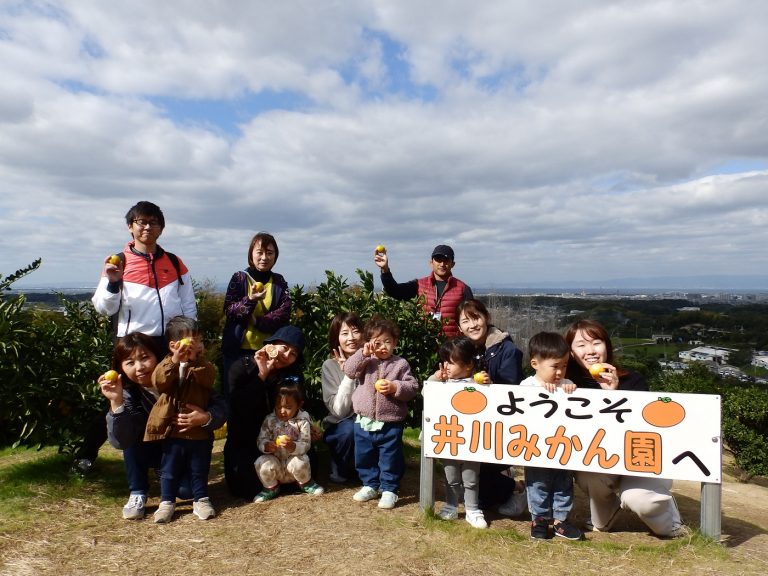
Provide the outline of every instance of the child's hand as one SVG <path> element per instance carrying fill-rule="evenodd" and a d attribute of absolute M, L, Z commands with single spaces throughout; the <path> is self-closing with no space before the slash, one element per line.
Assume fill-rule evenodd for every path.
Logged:
<path fill-rule="evenodd" d="M 398 388 L 394 382 L 384 379 L 379 379 L 375 384 L 376 390 L 383 395 L 388 396 L 396 393 Z"/>
<path fill-rule="evenodd" d="M 198 354 L 202 352 L 202 344 L 198 338 L 185 337 L 177 341 L 169 341 L 169 349 L 172 354 L 172 361 L 176 364 L 183 362 L 193 361 L 197 358 Z"/>
<path fill-rule="evenodd" d="M 577 389 L 577 385 L 572 382 L 568 382 L 570 383 L 564 383 L 562 386 L 563 391 L 568 394 L 572 393 Z"/>
<path fill-rule="evenodd" d="M 285 440 L 283 444 L 282 443 L 282 448 L 286 450 L 289 453 L 293 453 L 296 447 L 296 445 L 295 441 L 289 438 L 289 439 Z"/>
<path fill-rule="evenodd" d="M 555 393 L 558 387 L 559 386 L 555 383 L 545 382 L 540 382 L 541 386 L 545 388 L 549 393 Z"/>
<path fill-rule="evenodd" d="M 375 354 L 375 344 L 372 340 L 363 344 L 363 356 L 374 356 Z"/>
<path fill-rule="evenodd" d="M 277 445 L 272 441 L 267 441 L 264 446 L 264 453 L 272 453 L 276 452 L 277 448 Z"/>
<path fill-rule="evenodd" d="M 430 379 L 445 382 L 447 379 L 447 373 L 444 367 L 444 363 L 440 363 L 438 368 Z"/>

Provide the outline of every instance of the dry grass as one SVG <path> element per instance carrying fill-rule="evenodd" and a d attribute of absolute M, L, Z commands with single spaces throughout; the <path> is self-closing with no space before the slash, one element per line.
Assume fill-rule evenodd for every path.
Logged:
<path fill-rule="evenodd" d="M 240 503 L 227 496 L 222 477 L 218 445 L 210 492 L 219 514 L 215 519 L 204 523 L 191 516 L 191 504 L 180 505 L 173 523 L 155 526 L 150 518 L 137 522 L 122 521 L 119 511 L 125 499 L 119 454 L 106 448 L 97 475 L 115 476 L 104 483 L 94 480 L 82 483 L 64 478 L 59 490 L 54 482 L 33 487 L 37 494 L 26 499 L 17 513 L 0 512 L 0 575 L 91 574 L 191 575 L 242 574 L 384 575 L 399 574 L 414 576 L 485 574 L 611 574 L 632 575 L 707 574 L 755 575 L 768 573 L 768 489 L 757 484 L 724 484 L 723 544 L 719 545 L 697 536 L 675 540 L 660 540 L 646 533 L 640 522 L 630 514 L 622 513 L 615 533 L 588 535 L 588 542 L 533 542 L 528 537 L 528 523 L 487 514 L 492 527 L 486 531 L 475 530 L 462 521 L 446 523 L 421 514 L 418 505 L 418 464 L 410 464 L 398 506 L 392 511 L 379 511 L 374 502 L 360 505 L 351 499 L 355 486 L 333 487 L 321 498 L 293 493 L 261 505 Z M 698 524 L 698 484 L 680 482 L 675 491 L 684 516 L 694 527 Z M 573 520 L 582 521 L 587 507 L 578 491 Z M 13 457 L 0 460 L 1 472 Z M 152 510 L 157 503 L 156 498 L 149 501 Z"/>

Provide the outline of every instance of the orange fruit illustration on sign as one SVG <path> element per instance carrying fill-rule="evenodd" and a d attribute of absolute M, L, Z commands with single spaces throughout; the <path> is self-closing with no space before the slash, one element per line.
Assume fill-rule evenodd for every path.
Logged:
<path fill-rule="evenodd" d="M 642 411 L 642 415 L 645 421 L 652 426 L 664 428 L 674 426 L 682 422 L 685 417 L 685 410 L 683 406 L 667 397 L 660 397 L 656 400 L 651 402 L 644 407 Z"/>
<path fill-rule="evenodd" d="M 478 391 L 473 387 L 466 387 L 453 395 L 451 399 L 451 406 L 458 412 L 470 415 L 477 414 L 483 411 L 487 405 L 487 400 L 484 394 Z"/>

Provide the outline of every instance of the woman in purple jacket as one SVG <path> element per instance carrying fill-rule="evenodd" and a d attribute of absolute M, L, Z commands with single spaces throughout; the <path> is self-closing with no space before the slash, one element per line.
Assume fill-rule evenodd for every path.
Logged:
<path fill-rule="evenodd" d="M 251 240 L 247 256 L 249 267 L 245 270 L 235 272 L 230 280 L 225 297 L 224 308 L 226 320 L 223 332 L 222 344 L 223 367 L 221 376 L 222 388 L 227 395 L 229 387 L 228 375 L 230 368 L 239 358 L 251 356 L 264 345 L 265 339 L 282 327 L 288 325 L 291 309 L 291 302 L 288 285 L 283 276 L 271 271 L 279 256 L 278 243 L 270 233 L 258 232 Z"/>

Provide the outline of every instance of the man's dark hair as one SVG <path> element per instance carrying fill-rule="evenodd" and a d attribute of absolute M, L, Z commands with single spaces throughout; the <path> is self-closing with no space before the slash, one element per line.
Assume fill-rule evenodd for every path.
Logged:
<path fill-rule="evenodd" d="M 155 218 L 161 226 L 161 228 L 165 228 L 165 222 L 163 214 L 158 205 L 148 201 L 140 201 L 137 204 L 130 208 L 126 215 L 126 222 L 129 227 L 136 219 L 145 218 Z"/>

